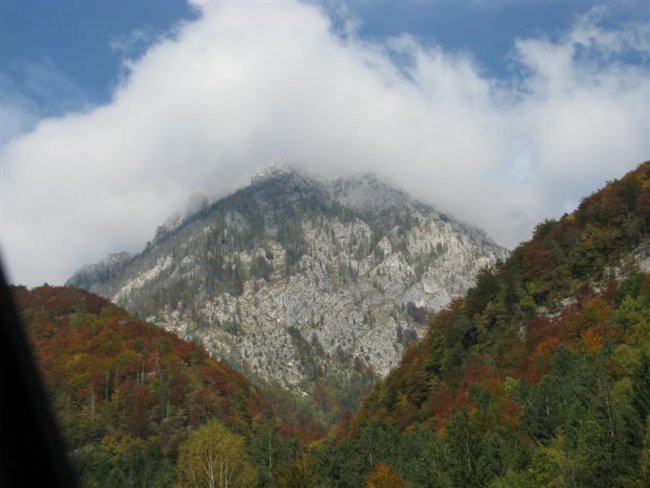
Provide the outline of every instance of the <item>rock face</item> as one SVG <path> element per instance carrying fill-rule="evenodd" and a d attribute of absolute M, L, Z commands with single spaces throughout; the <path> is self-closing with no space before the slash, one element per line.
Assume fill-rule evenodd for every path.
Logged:
<path fill-rule="evenodd" d="M 183 337 L 201 341 L 210 353 L 250 373 L 302 395 L 313 394 L 313 385 L 321 378 L 348 391 L 369 371 L 382 376 L 398 363 L 405 346 L 425 333 L 427 315 L 447 305 L 454 298 L 465 294 L 479 270 L 506 258 L 507 251 L 490 240 L 482 231 L 462 225 L 450 217 L 412 199 L 372 176 L 323 182 L 290 170 L 275 168 L 253 178 L 250 185 L 159 231 L 152 242 L 138 255 L 119 254 L 77 272 L 67 283 L 101 294 L 135 314 Z"/>

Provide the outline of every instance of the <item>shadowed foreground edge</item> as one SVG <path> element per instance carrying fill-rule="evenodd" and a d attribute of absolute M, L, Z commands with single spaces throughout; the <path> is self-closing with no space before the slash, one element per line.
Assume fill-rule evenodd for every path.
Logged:
<path fill-rule="evenodd" d="M 0 263 L 0 308 L 1 312 L 0 347 L 0 486 L 8 488 L 22 486 L 77 487 L 77 482 L 67 456 L 65 446 L 41 378 L 26 336 L 25 330 L 7 284 L 3 270 Z"/>

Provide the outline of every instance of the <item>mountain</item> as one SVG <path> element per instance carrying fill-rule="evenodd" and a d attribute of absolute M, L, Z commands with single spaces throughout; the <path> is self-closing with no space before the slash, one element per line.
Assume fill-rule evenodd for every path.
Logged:
<path fill-rule="evenodd" d="M 253 177 L 250 185 L 159 230 L 154 238 L 139 255 L 117 254 L 77 272 L 67 283 L 105 296 L 137 316 L 188 339 L 201 342 L 211 354 L 252 375 L 319 402 L 325 410 L 336 404 L 351 409 L 377 375 L 382 376 L 397 364 L 405 347 L 425 334 L 427 317 L 462 295 L 473 285 L 478 271 L 506 258 L 507 251 L 493 242 L 485 234 L 409 197 L 373 176 L 325 181 L 309 177 L 290 169 L 274 167 Z"/>
<path fill-rule="evenodd" d="M 504 264 L 480 274 L 475 287 L 433 318 L 424 339 L 408 348 L 399 366 L 377 385 L 365 399 L 357 416 L 341 424 L 312 451 L 314 470 L 328 487 L 382 486 L 439 487 L 650 487 L 650 161 L 644 164 L 590 196 L 573 213 L 538 224 L 531 240 L 517 247 Z M 391 480 L 389 484 L 374 484 L 376 479 Z"/>
<path fill-rule="evenodd" d="M 28 335 L 77 473 L 83 486 L 174 486 L 182 472 L 177 466 L 179 454 L 192 432 L 200 431 L 207 422 L 216 419 L 231 433 L 229 438 L 245 439 L 246 453 L 257 470 L 259 486 L 268 486 L 284 463 L 293 461 L 303 443 L 321 435 L 320 426 L 298 410 L 256 388 L 240 374 L 221 362 L 210 358 L 202 347 L 183 341 L 173 334 L 129 316 L 127 312 L 95 294 L 74 288 L 44 286 L 29 290 L 23 287 L 11 288 L 24 320 Z"/>

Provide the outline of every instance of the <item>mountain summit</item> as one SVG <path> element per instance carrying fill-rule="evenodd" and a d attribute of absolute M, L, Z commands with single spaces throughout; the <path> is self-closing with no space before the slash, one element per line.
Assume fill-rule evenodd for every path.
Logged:
<path fill-rule="evenodd" d="M 471 288 L 480 269 L 504 259 L 508 253 L 479 230 L 463 225 L 451 217 L 413 199 L 374 176 L 322 181 L 286 168 L 275 168 L 255 176 L 248 186 L 167 227 L 160 227 L 153 241 L 138 255 L 121 253 L 79 271 L 66 283 L 99 293 L 145 319 L 186 338 L 202 342 L 211 354 L 259 377 L 304 396 L 320 392 L 334 395 L 343 406 L 353 407 L 362 390 L 377 375 L 384 375 L 398 363 L 405 346 L 424 334 L 427 315 L 441 309 Z"/>

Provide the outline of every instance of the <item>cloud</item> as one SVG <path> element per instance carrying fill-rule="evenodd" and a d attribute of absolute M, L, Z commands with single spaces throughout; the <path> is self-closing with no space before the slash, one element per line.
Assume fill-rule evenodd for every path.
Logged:
<path fill-rule="evenodd" d="M 241 4 L 196 2 L 201 16 L 176 28 L 173 35 L 157 41 L 136 60 L 128 62 L 129 73 L 115 90 L 110 103 L 92 110 L 40 121 L 33 132 L 7 143 L 2 150 L 2 248 L 13 281 L 30 284 L 63 282 L 77 267 L 119 250 L 139 250 L 166 218 L 184 208 L 193 194 L 220 195 L 244 183 L 252 172 L 272 162 L 287 162 L 324 176 L 373 171 L 388 178 L 428 202 L 482 228 L 509 247 L 528 236 L 534 224 L 544 217 L 557 216 L 606 180 L 622 174 L 650 155 L 650 123 L 648 119 L 649 73 L 647 63 L 637 61 L 643 54 L 630 39 L 648 39 L 643 25 L 626 25 L 624 30 L 601 28 L 599 13 L 581 19 L 560 39 L 519 39 L 512 48 L 516 69 L 511 84 L 487 78 L 470 55 L 449 52 L 406 35 L 382 41 L 367 41 L 354 34 L 355 21 L 332 20 L 320 6 L 300 4 Z"/>
<path fill-rule="evenodd" d="M 0 73 L 0 86 L 2 86 L 2 103 L 0 113 L 0 146 L 5 144 L 16 137 L 29 131 L 33 128 L 39 117 L 38 108 L 33 101 L 19 90 L 13 79 L 4 73 Z"/>
<path fill-rule="evenodd" d="M 4 145 L 11 140 L 32 130 L 40 119 L 72 111 L 87 110 L 88 102 L 85 92 L 75 82 L 62 71 L 55 66 L 51 59 L 47 58 L 33 60 L 27 59 L 19 59 L 13 62 L 5 72 L 0 73 L 1 100 L 0 121 L 0 146 Z"/>
<path fill-rule="evenodd" d="M 127 33 L 118 34 L 111 37 L 109 41 L 109 47 L 115 52 L 119 54 L 132 56 L 133 51 L 138 52 L 145 49 L 155 42 L 162 35 L 154 29 L 151 25 L 147 24 L 142 27 L 131 31 Z"/>

